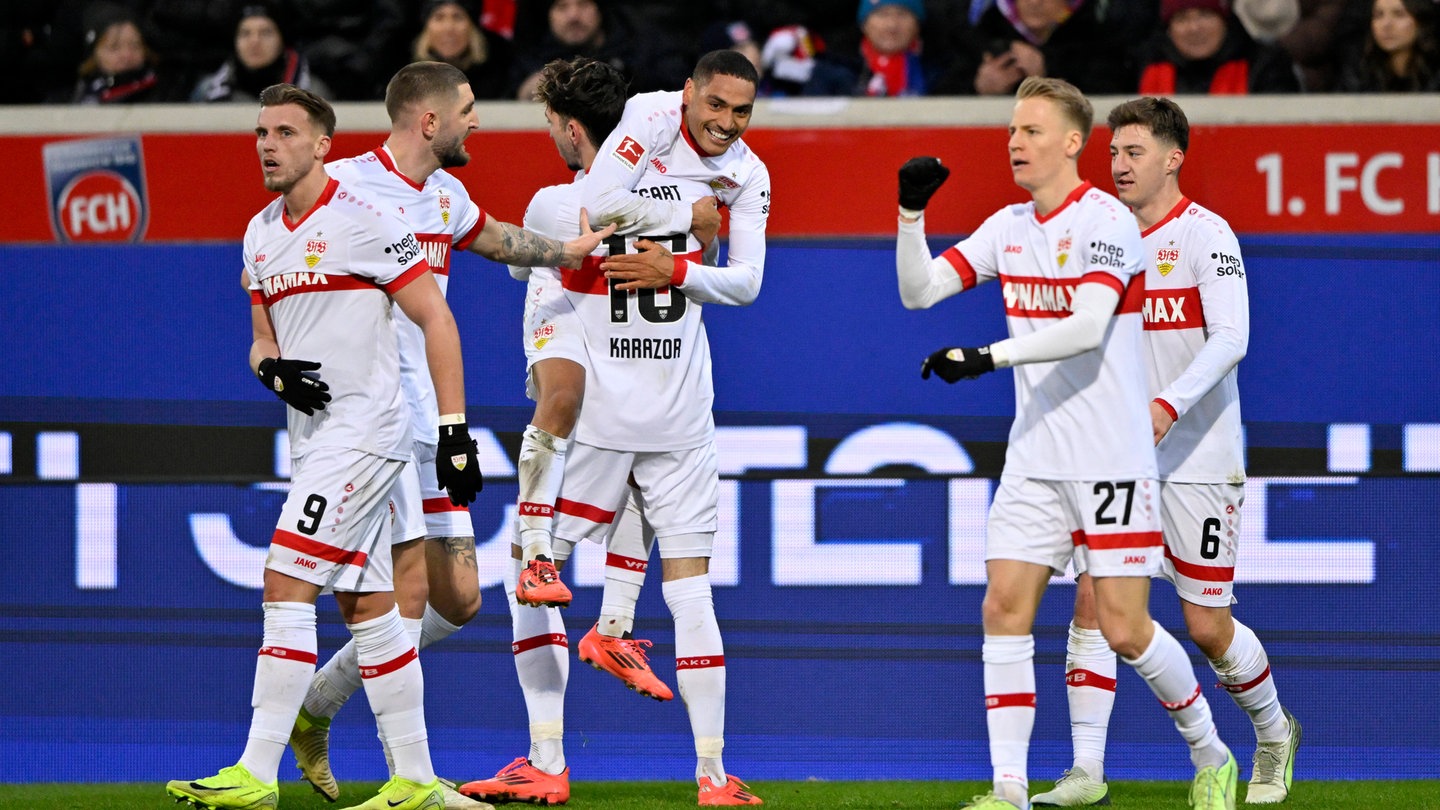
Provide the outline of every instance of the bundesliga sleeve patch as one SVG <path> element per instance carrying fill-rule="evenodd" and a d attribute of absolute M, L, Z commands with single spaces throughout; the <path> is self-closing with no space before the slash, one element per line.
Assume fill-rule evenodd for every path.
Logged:
<path fill-rule="evenodd" d="M 640 164 L 645 152 L 644 147 L 632 137 L 626 136 L 612 154 L 620 162 L 632 170 Z"/>

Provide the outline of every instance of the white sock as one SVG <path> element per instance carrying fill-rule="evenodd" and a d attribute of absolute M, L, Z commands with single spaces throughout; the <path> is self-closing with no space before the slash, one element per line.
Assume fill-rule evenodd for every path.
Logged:
<path fill-rule="evenodd" d="M 421 783 L 428 783 L 435 778 L 428 748 L 423 702 L 424 682 L 418 654 L 400 618 L 398 608 L 393 608 L 387 615 L 348 626 L 354 638 L 358 662 L 368 700 L 375 715 L 378 729 L 393 759 L 395 775 Z"/>
<path fill-rule="evenodd" d="M 519 482 L 518 514 L 520 542 L 524 563 L 542 555 L 553 559 L 553 511 L 563 477 L 564 459 L 569 441 L 529 424 L 524 431 L 517 467 Z"/>
<path fill-rule="evenodd" d="M 315 674 L 304 697 L 303 707 L 311 715 L 318 718 L 333 718 L 355 692 L 363 687 L 356 661 L 354 643 L 351 639 L 324 664 Z"/>
<path fill-rule="evenodd" d="M 1074 765 L 1097 780 L 1104 780 L 1104 761 L 1109 722 L 1115 700 L 1117 659 L 1100 630 L 1081 628 L 1071 622 L 1067 641 L 1066 690 L 1072 738 Z"/>
<path fill-rule="evenodd" d="M 661 583 L 664 597 L 674 619 L 677 685 L 690 718 L 697 756 L 696 779 L 707 777 L 717 786 L 726 782 L 723 760 L 726 675 L 723 642 L 716 617 L 708 574 Z"/>
<path fill-rule="evenodd" d="M 642 517 L 639 494 L 632 487 L 625 507 L 617 517 L 616 527 L 608 541 L 602 604 L 597 625 L 600 634 L 612 637 L 622 637 L 632 632 L 636 607 L 646 574 L 654 536 L 652 531 Z"/>
<path fill-rule="evenodd" d="M 317 657 L 316 608 L 312 603 L 270 602 L 262 604 L 264 616 L 262 646 L 257 657 L 252 700 L 253 714 L 245 748 L 239 761 L 257 780 L 268 783 L 276 782 L 279 764 L 314 672 Z"/>
<path fill-rule="evenodd" d="M 564 715 L 564 696 L 568 680 L 569 661 L 567 636 L 559 608 L 520 606 L 515 597 L 520 565 L 520 560 L 512 560 L 505 572 L 505 587 L 512 620 L 512 650 L 518 678 L 526 704 L 531 742 L 528 758 L 533 766 L 547 773 L 558 774 L 566 769 L 563 747 Z"/>
<path fill-rule="evenodd" d="M 992 781 L 997 795 L 1010 800 L 1017 794 L 1023 798 L 1028 788 L 1028 747 L 1035 719 L 1034 635 L 1004 636 L 985 634 L 982 646 L 987 725 L 992 766 Z"/>
<path fill-rule="evenodd" d="M 1135 660 L 1123 659 L 1145 679 L 1172 719 L 1189 746 L 1192 762 L 1197 769 L 1209 766 L 1219 767 L 1225 764 L 1229 755 L 1227 747 L 1221 742 L 1207 701 L 1201 690 L 1190 662 L 1179 643 L 1162 627 L 1152 620 L 1154 636 L 1149 647 Z"/>
<path fill-rule="evenodd" d="M 1233 641 L 1229 649 L 1218 659 L 1208 662 L 1220 680 L 1220 685 L 1251 718 L 1259 742 L 1276 742 L 1286 739 L 1290 729 L 1283 713 L 1266 654 L 1262 644 L 1250 628 L 1235 620 Z"/>
<path fill-rule="evenodd" d="M 417 649 L 422 650 L 448 637 L 458 631 L 461 627 L 451 623 L 438 613 L 428 602 L 421 620 L 420 631 L 416 640 Z"/>

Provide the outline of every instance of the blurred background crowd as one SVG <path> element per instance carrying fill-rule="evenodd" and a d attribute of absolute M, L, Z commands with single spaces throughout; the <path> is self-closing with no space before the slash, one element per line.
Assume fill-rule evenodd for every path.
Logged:
<path fill-rule="evenodd" d="M 763 77 L 761 96 L 841 96 L 1008 95 L 1030 74 L 1064 78 L 1090 94 L 1231 94 L 1311 92 L 1440 92 L 1437 0 L 859 0 L 273 0 L 8 0 L 0 10 L 0 103 L 254 102 L 261 88 L 285 80 L 339 101 L 379 100 L 391 73 L 410 60 L 449 61 L 467 73 L 478 99 L 530 99 L 538 70 L 550 59 L 583 54 L 613 63 L 630 78 L 632 92 L 679 88 L 701 52 L 733 47 L 752 58 Z"/>

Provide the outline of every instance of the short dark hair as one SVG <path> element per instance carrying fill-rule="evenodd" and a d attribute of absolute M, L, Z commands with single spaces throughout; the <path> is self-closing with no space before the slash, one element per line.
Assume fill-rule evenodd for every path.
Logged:
<path fill-rule="evenodd" d="M 750 59 L 738 51 L 729 48 L 707 52 L 701 57 L 694 68 L 691 78 L 696 86 L 707 84 L 714 75 L 727 75 L 746 81 L 757 87 L 760 80 L 758 73 Z"/>
<path fill-rule="evenodd" d="M 409 64 L 400 69 L 387 84 L 385 95 L 385 108 L 393 125 L 409 106 L 430 99 L 445 99 L 454 100 L 458 95 L 460 85 L 468 83 L 468 79 L 464 72 L 446 62 L 422 61 Z"/>
<path fill-rule="evenodd" d="M 293 104 L 305 110 L 311 122 L 321 127 L 326 136 L 333 137 L 336 126 L 336 117 L 333 107 L 324 99 L 312 92 L 292 85 L 283 83 L 269 86 L 260 93 L 259 100 L 262 107 L 270 107 Z"/>
<path fill-rule="evenodd" d="M 1111 110 L 1107 118 L 1107 123 L 1112 134 L 1121 127 L 1135 125 L 1147 127 L 1156 140 L 1175 146 L 1183 152 L 1188 152 L 1189 134 L 1189 124 L 1185 114 L 1178 104 L 1167 98 L 1143 97 L 1122 103 Z"/>
<path fill-rule="evenodd" d="M 542 70 L 535 94 L 536 99 L 557 115 L 575 121 L 581 125 L 594 145 L 598 147 L 617 126 L 623 113 L 629 84 L 621 71 L 608 63 L 577 55 L 569 60 L 557 59 L 546 64 Z"/>

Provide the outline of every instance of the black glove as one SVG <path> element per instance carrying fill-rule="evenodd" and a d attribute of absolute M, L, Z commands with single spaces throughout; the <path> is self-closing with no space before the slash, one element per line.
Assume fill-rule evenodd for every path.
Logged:
<path fill-rule="evenodd" d="M 440 425 L 436 462 L 436 474 L 439 487 L 448 491 L 451 502 L 457 506 L 465 506 L 475 500 L 475 496 L 483 487 L 483 478 L 477 456 L 477 443 L 470 437 L 466 423 Z"/>
<path fill-rule="evenodd" d="M 899 170 L 899 205 L 907 210 L 920 211 L 926 207 L 931 197 L 947 179 L 951 172 L 936 157 L 915 157 L 908 160 Z"/>
<path fill-rule="evenodd" d="M 988 346 L 976 348 L 946 348 L 938 350 L 927 357 L 922 364 L 922 379 L 929 379 L 932 371 L 948 383 L 954 383 L 962 379 L 974 379 L 981 375 L 995 370 L 994 360 Z"/>
<path fill-rule="evenodd" d="M 328 392 L 329 387 L 316 372 L 322 365 L 317 362 L 278 358 L 266 358 L 258 365 L 258 375 L 262 382 L 282 400 L 297 410 L 307 415 L 313 415 L 316 410 L 325 410 L 325 404 L 333 398 Z"/>

